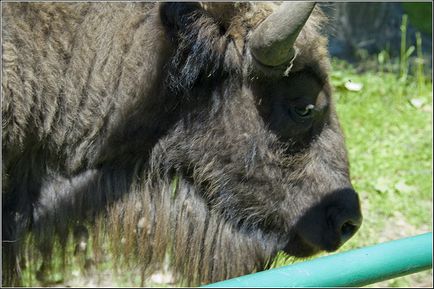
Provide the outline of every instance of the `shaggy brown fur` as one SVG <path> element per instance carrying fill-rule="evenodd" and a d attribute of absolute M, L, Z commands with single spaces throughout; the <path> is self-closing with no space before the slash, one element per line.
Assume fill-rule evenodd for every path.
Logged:
<path fill-rule="evenodd" d="M 90 226 L 96 255 L 100 247 L 99 232 L 104 228 L 110 238 L 114 255 L 127 265 L 139 265 L 145 277 L 159 268 L 168 253 L 175 274 L 189 284 L 212 282 L 264 269 L 265 265 L 280 249 L 297 256 L 307 256 L 322 250 L 335 250 L 340 244 L 327 228 L 326 208 L 335 207 L 360 213 L 357 197 L 351 188 L 344 142 L 334 109 L 328 77 L 329 64 L 325 38 L 320 35 L 321 12 L 316 8 L 295 43 L 296 57 L 293 63 L 275 68 L 265 67 L 253 60 L 248 49 L 250 33 L 279 5 L 270 3 L 217 4 L 213 3 L 8 3 L 3 5 L 3 59 L 2 106 L 3 136 L 3 285 L 19 284 L 19 259 L 25 247 L 24 239 L 29 230 L 43 256 L 44 266 L 49 266 L 55 240 L 65 247 L 72 227 Z M 315 116 L 299 120 L 293 110 L 315 103 Z"/>

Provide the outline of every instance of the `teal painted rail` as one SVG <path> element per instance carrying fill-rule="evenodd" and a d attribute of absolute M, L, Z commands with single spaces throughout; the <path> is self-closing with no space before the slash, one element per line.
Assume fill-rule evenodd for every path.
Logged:
<path fill-rule="evenodd" d="M 432 232 L 424 234 L 379 244 L 350 251 L 327 256 L 308 261 L 243 276 L 207 285 L 202 287 L 343 287 L 362 286 L 432 268 Z"/>

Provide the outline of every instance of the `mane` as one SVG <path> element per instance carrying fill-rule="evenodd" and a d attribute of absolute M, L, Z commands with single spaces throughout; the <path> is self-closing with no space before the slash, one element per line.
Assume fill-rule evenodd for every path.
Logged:
<path fill-rule="evenodd" d="M 117 269 L 141 271 L 142 284 L 152 273 L 163 268 L 168 260 L 177 282 L 189 286 L 218 281 L 264 269 L 270 257 L 275 254 L 265 247 L 267 237 L 235 228 L 210 208 L 189 181 L 178 175 L 170 176 L 168 172 L 162 171 L 164 150 L 163 144 L 158 144 L 154 150 L 151 170 L 143 170 L 139 163 L 135 172 L 130 175 L 112 171 L 99 172 L 89 171 L 70 180 L 60 179 L 43 188 L 42 193 L 45 197 L 38 211 L 32 232 L 25 240 L 22 255 L 35 256 L 32 262 L 41 263 L 44 268 L 53 268 L 55 260 L 56 246 L 60 246 L 63 265 L 73 262 L 70 249 L 77 241 L 74 231 L 81 227 L 88 231 L 89 237 L 87 246 L 92 247 L 93 258 L 97 261 L 109 252 Z M 33 251 L 39 248 L 41 255 Z M 100 204 L 109 204 L 103 208 Z"/>

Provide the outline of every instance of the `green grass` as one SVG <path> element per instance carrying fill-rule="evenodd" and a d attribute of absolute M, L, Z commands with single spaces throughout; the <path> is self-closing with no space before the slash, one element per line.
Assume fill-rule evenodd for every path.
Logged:
<path fill-rule="evenodd" d="M 354 186 L 360 193 L 362 200 L 366 200 L 373 211 L 380 217 L 393 217 L 399 211 L 408 223 L 416 227 L 424 225 L 432 226 L 431 216 L 432 200 L 432 81 L 425 81 L 420 88 L 415 78 L 405 82 L 399 80 L 395 74 L 370 72 L 358 75 L 341 63 L 335 63 L 335 67 L 339 68 L 340 73 L 345 72 L 346 80 L 335 76 L 333 80 L 336 89 L 337 109 L 346 137 Z M 364 87 L 358 92 L 350 91 L 343 89 L 341 83 L 348 80 L 361 83 Z"/>
<path fill-rule="evenodd" d="M 360 92 L 354 92 L 343 89 L 339 82 L 346 81 L 335 77 L 334 86 L 342 89 L 336 90 L 337 108 L 347 140 L 353 183 L 361 198 L 365 217 L 363 226 L 356 239 L 344 249 L 354 248 L 418 233 L 432 230 L 432 81 L 422 81 L 411 76 L 404 82 L 393 73 L 384 73 L 368 72 L 358 75 L 339 63 L 335 63 L 335 68 L 345 72 L 345 76 L 364 85 Z M 406 277 L 389 282 L 388 286 L 406 286 L 411 285 L 412 278 Z"/>
<path fill-rule="evenodd" d="M 364 217 L 364 223 L 356 236 L 341 248 L 339 252 L 413 235 L 432 230 L 432 81 L 409 75 L 405 81 L 396 73 L 372 71 L 366 71 L 360 75 L 354 67 L 335 59 L 333 63 L 334 70 L 332 77 L 338 114 L 345 134 L 351 167 L 353 185 L 360 195 Z M 380 285 L 395 287 L 424 285 L 432 278 L 432 270 L 381 283 Z M 349 81 L 361 84 L 361 91 L 350 91 L 344 85 Z M 280 256 L 276 262 L 279 266 L 285 264 L 285 256 Z"/>

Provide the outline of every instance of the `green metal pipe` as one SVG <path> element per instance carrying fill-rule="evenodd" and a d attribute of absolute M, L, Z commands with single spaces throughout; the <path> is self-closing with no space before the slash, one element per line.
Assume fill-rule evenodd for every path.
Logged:
<path fill-rule="evenodd" d="M 243 276 L 207 285 L 203 287 L 349 287 L 353 286 L 358 287 L 417 272 L 432 268 L 432 232 L 415 236 L 387 242 L 342 253 L 322 257 L 312 260 Z"/>

